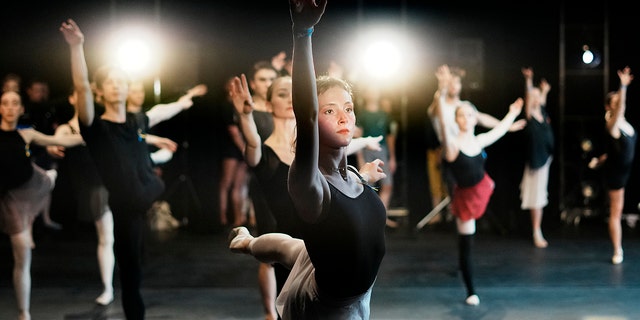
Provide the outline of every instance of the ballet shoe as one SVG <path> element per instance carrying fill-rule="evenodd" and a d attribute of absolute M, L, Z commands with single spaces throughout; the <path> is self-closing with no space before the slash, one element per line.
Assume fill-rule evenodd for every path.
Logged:
<path fill-rule="evenodd" d="M 110 304 L 114 299 L 113 292 L 104 291 L 99 297 L 98 296 L 95 300 L 96 303 L 102 306 L 106 306 Z"/>
<path fill-rule="evenodd" d="M 249 231 L 246 227 L 240 226 L 241 227 L 236 227 L 232 229 L 228 237 L 230 250 L 235 253 L 249 253 L 248 245 L 253 237 Z"/>
<path fill-rule="evenodd" d="M 546 248 L 548 245 L 548 243 L 545 238 L 541 235 L 537 236 L 534 236 L 534 246 L 538 248 Z"/>
<path fill-rule="evenodd" d="M 619 252 L 615 252 L 612 258 L 612 263 L 615 265 L 619 264 L 623 262 L 623 252 L 621 249 Z"/>
<path fill-rule="evenodd" d="M 478 295 L 474 294 L 467 297 L 465 301 L 466 304 L 472 306 L 478 306 L 480 302 Z"/>

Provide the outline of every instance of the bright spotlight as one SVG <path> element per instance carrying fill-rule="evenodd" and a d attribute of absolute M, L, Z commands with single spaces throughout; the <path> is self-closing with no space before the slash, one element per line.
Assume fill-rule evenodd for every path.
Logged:
<path fill-rule="evenodd" d="M 583 51 L 582 58 L 583 63 L 588 64 L 592 63 L 594 59 L 594 56 L 591 50 L 587 49 Z"/>
<path fill-rule="evenodd" d="M 592 49 L 587 45 L 586 44 L 582 46 L 582 52 L 581 59 L 584 66 L 591 67 L 596 67 L 600 65 L 600 56 L 598 52 Z"/>
<path fill-rule="evenodd" d="M 148 44 L 139 39 L 129 39 L 122 43 L 117 52 L 117 63 L 131 75 L 139 74 L 144 71 L 146 71 L 149 66 L 150 54 L 150 49 Z"/>
<path fill-rule="evenodd" d="M 401 56 L 399 48 L 391 42 L 382 40 L 371 43 L 364 53 L 364 59 L 363 61 L 365 70 L 369 75 L 378 79 L 384 79 L 395 75 L 398 71 L 400 66 Z"/>
<path fill-rule="evenodd" d="M 109 63 L 118 65 L 124 69 L 131 77 L 138 78 L 144 78 L 157 74 L 160 63 L 162 51 L 160 47 L 159 36 L 148 28 L 137 25 L 130 25 L 124 27 L 111 35 L 110 48 L 116 48 L 108 58 Z"/>

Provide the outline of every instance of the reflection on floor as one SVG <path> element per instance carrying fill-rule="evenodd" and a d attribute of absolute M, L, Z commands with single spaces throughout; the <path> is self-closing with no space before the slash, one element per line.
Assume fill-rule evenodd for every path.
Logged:
<path fill-rule="evenodd" d="M 451 221 L 442 218 L 440 223 L 427 225 L 417 230 L 406 223 L 398 230 L 389 230 L 387 252 L 372 295 L 371 318 L 378 319 L 636 319 L 640 313 L 640 241 L 637 230 L 626 225 L 624 231 L 625 260 L 621 265 L 611 265 L 611 249 L 604 222 L 600 219 L 544 230 L 550 245 L 545 249 L 535 249 L 529 236 L 498 234 L 479 225 L 474 247 L 475 281 L 481 304 L 475 308 L 463 304 L 465 293 L 457 271 L 456 235 Z M 226 232 L 205 234 L 185 228 L 166 234 L 150 232 L 145 250 L 143 287 L 148 319 L 263 319 L 257 286 L 257 262 L 250 257 L 230 253 L 226 247 Z M 93 302 L 100 290 L 95 251 L 95 233 L 87 226 L 72 234 L 65 230 L 57 232 L 36 228 L 35 233 L 37 248 L 33 251 L 31 308 L 33 320 L 64 319 L 124 319 L 117 291 L 116 301 L 107 307 L 97 307 Z M 12 259 L 8 236 L 0 237 L 0 319 L 15 319 L 16 313 L 11 278 Z"/>

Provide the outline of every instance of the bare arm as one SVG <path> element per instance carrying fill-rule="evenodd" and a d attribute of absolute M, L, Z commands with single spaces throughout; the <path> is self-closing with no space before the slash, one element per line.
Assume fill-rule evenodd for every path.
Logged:
<path fill-rule="evenodd" d="M 94 99 L 89 79 L 87 66 L 83 48 L 84 36 L 77 24 L 71 19 L 69 19 L 61 24 L 60 30 L 69 46 L 71 55 L 71 65 L 72 77 L 74 89 L 77 93 L 77 102 L 75 106 L 79 120 L 83 125 L 88 126 L 92 124 L 95 116 L 94 103 Z"/>
<path fill-rule="evenodd" d="M 182 96 L 176 101 L 172 103 L 155 105 L 149 110 L 146 113 L 149 119 L 149 126 L 150 128 L 163 121 L 165 121 L 173 117 L 182 111 L 190 108 L 193 104 L 193 97 L 201 96 L 207 93 L 207 86 L 203 84 L 200 84 L 188 90 L 186 94 Z"/>
<path fill-rule="evenodd" d="M 352 138 L 351 142 L 347 147 L 346 152 L 349 156 L 363 149 L 367 148 L 367 149 L 379 151 L 381 147 L 379 142 L 382 140 L 382 136 L 372 137 L 368 137 Z"/>
<path fill-rule="evenodd" d="M 523 76 L 525 80 L 525 107 L 524 105 L 525 115 L 526 119 L 530 119 L 532 115 L 531 115 L 533 107 L 533 100 L 530 92 L 534 89 L 533 82 L 533 69 L 529 67 L 521 69 Z"/>
<path fill-rule="evenodd" d="M 492 144 L 507 133 L 510 127 L 514 122 L 516 118 L 522 111 L 523 106 L 524 102 L 522 98 L 518 98 L 509 106 L 509 111 L 505 117 L 501 120 L 499 124 L 489 131 L 485 133 L 477 135 L 477 140 L 482 148 L 484 148 Z"/>
<path fill-rule="evenodd" d="M 57 145 L 65 147 L 71 147 L 85 143 L 80 135 L 47 135 L 35 130 L 31 128 L 26 128 L 24 129 L 19 129 L 18 131 L 27 143 L 34 143 L 41 146 L 48 146 Z"/>
<path fill-rule="evenodd" d="M 170 139 L 150 134 L 146 134 L 145 140 L 148 145 L 152 145 L 160 149 L 166 149 L 172 152 L 178 151 L 177 150 L 177 146 L 178 146 L 176 142 Z"/>
<path fill-rule="evenodd" d="M 442 90 L 436 95 L 435 114 L 439 122 L 440 131 L 441 137 L 441 144 L 443 151 L 444 158 L 448 161 L 454 161 L 457 157 L 459 153 L 459 148 L 454 142 L 455 137 L 450 135 L 451 130 L 448 127 L 449 124 L 447 124 L 442 115 L 442 108 L 441 106 L 444 102 L 444 95 L 446 95 L 446 90 Z"/>
<path fill-rule="evenodd" d="M 245 160 L 250 167 L 254 167 L 260 162 L 262 154 L 262 141 L 257 129 L 253 115 L 254 105 L 247 81 L 246 77 L 243 73 L 240 77 L 235 77 L 232 82 L 230 92 L 233 104 L 239 116 L 239 127 L 244 139 L 244 147 L 240 149 L 244 151 Z"/>
<path fill-rule="evenodd" d="M 618 92 L 619 99 L 616 104 L 612 99 L 611 112 L 609 117 L 606 121 L 607 128 L 613 137 L 619 136 L 620 122 L 624 119 L 625 115 L 626 107 L 626 97 L 627 87 L 631 82 L 633 78 L 629 67 L 625 67 L 624 69 L 617 72 L 620 80 L 620 86 Z"/>
<path fill-rule="evenodd" d="M 250 254 L 259 261 L 266 263 L 280 263 L 288 269 L 292 268 L 299 254 L 304 248 L 304 241 L 292 237 L 286 234 L 280 233 L 268 233 L 255 237 L 250 236 L 242 237 L 235 237 L 231 242 L 229 246 L 232 252 Z"/>
<path fill-rule="evenodd" d="M 313 222 L 320 216 L 325 200 L 329 199 L 329 189 L 328 184 L 318 167 L 319 144 L 318 115 L 319 108 L 315 75 L 315 69 L 313 63 L 311 34 L 315 25 L 319 22 L 328 0 L 290 0 L 290 12 L 293 24 L 293 73 L 292 78 L 293 104 L 297 127 L 296 155 L 290 167 L 288 189 L 298 213 L 304 221 Z"/>
<path fill-rule="evenodd" d="M 57 145 L 46 146 L 47 153 L 51 156 L 56 159 L 60 159 L 64 158 L 65 154 L 65 147 Z M 55 133 L 56 136 L 60 136 L 71 135 L 72 133 L 69 125 L 67 124 L 62 124 L 57 127 Z"/>

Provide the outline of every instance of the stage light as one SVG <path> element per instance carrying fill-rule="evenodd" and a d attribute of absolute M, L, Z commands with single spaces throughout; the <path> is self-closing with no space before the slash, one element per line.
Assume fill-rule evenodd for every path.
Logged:
<path fill-rule="evenodd" d="M 363 60 L 364 68 L 368 75 L 380 80 L 395 76 L 399 69 L 401 62 L 401 56 L 400 51 L 396 45 L 386 40 L 381 40 L 371 43 L 365 50 Z"/>
<path fill-rule="evenodd" d="M 584 44 L 582 47 L 582 53 L 581 57 L 583 66 L 591 68 L 598 67 L 600 64 L 601 60 L 599 52 L 588 45 Z"/>
<path fill-rule="evenodd" d="M 131 77 L 136 78 L 146 78 L 156 76 L 159 72 L 159 67 L 162 57 L 162 53 L 159 38 L 156 34 L 143 26 L 134 25 L 124 27 L 118 31 L 113 33 L 111 37 L 110 48 L 116 48 L 112 56 L 108 56 L 109 63 L 118 65 L 128 72 Z"/>
<path fill-rule="evenodd" d="M 129 74 L 134 75 L 142 73 L 149 67 L 150 51 L 148 44 L 139 39 L 128 39 L 119 46 L 117 53 L 117 63 L 126 70 Z"/>
<path fill-rule="evenodd" d="M 375 82 L 385 81 L 386 85 L 393 86 L 395 85 L 400 86 L 405 80 L 409 72 L 406 68 L 412 64 L 414 59 L 415 49 L 411 48 L 412 42 L 408 40 L 407 32 L 400 29 L 396 26 L 382 23 L 373 23 L 357 31 L 356 37 L 358 40 L 351 43 L 351 53 L 348 55 L 352 61 L 346 66 L 357 74 L 358 81 Z"/>

